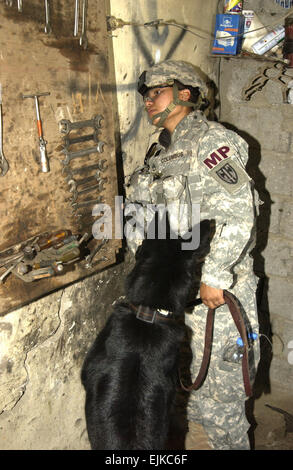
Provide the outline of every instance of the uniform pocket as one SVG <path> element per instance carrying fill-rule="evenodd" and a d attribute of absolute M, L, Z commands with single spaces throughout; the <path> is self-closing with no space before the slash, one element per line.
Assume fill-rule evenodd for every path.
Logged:
<path fill-rule="evenodd" d="M 164 197 L 166 201 L 166 203 L 180 199 L 184 191 L 186 183 L 186 177 L 182 175 L 178 175 L 180 176 L 172 176 L 168 177 L 163 180 L 163 189 Z"/>

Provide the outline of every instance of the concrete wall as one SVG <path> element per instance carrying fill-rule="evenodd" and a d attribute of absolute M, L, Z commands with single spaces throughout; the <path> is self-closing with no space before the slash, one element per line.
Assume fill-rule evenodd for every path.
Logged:
<path fill-rule="evenodd" d="M 230 60 L 222 59 L 220 79 L 221 113 L 219 118 L 230 126 L 235 127 L 250 145 L 249 173 L 254 179 L 261 198 L 264 202 L 258 222 L 257 248 L 255 254 L 255 268 L 261 280 L 259 289 L 260 319 L 262 331 L 273 341 L 273 351 L 265 338 L 261 339 L 264 355 L 259 384 L 259 393 L 273 391 L 276 386 L 286 389 L 292 393 L 293 362 L 290 356 L 293 345 L 293 316 L 292 312 L 293 294 L 293 231 L 292 218 L 293 196 L 293 148 L 292 141 L 293 105 L 283 103 L 281 83 L 276 80 L 270 80 L 261 91 L 254 94 L 250 101 L 242 101 L 241 92 L 264 67 L 274 63 L 235 58 Z M 254 0 L 246 0 L 245 7 L 255 11 L 264 25 L 275 24 L 280 16 L 284 15 L 288 12 L 272 1 Z M 293 69 L 287 69 L 286 74 L 293 77 Z"/>
<path fill-rule="evenodd" d="M 125 262 L 81 282 L 76 283 L 6 315 L 0 319 L 0 449 L 89 449 L 84 418 L 84 394 L 80 381 L 80 370 L 85 354 L 110 312 L 112 303 L 124 292 L 123 283 L 132 262 L 130 258 Z M 126 26 L 109 34 L 109 44 L 113 44 L 117 89 L 117 96 L 118 108 L 116 112 L 117 132 L 121 131 L 122 154 L 124 161 L 124 171 L 126 175 L 142 161 L 153 129 L 147 123 L 136 88 L 137 78 L 141 70 L 153 63 L 155 59 L 178 58 L 190 61 L 199 66 L 216 82 L 217 78 L 216 60 L 208 58 L 210 43 L 209 35 L 212 27 L 212 18 L 216 8 L 214 0 L 185 0 L 179 10 L 177 1 L 146 0 L 138 2 L 134 0 L 122 1 L 112 0 L 108 13 L 126 21 L 142 24 L 160 18 L 169 19 L 174 18 L 177 22 L 200 27 L 199 33 L 204 39 L 175 27 L 167 26 L 156 28 Z"/>
<path fill-rule="evenodd" d="M 199 0 L 187 0 L 181 3 L 179 9 L 177 0 L 141 0 L 137 2 L 133 0 L 123 1 L 111 0 L 111 9 L 110 14 L 133 25 L 115 29 L 112 33 L 115 63 L 118 107 L 125 176 L 142 163 L 147 149 L 155 131 L 153 126 L 148 123 L 140 95 L 136 91 L 138 76 L 148 67 L 161 60 L 170 59 L 179 59 L 188 61 L 199 67 L 210 79 L 216 83 L 218 67 L 217 60 L 210 57 L 211 33 L 213 29 L 214 16 L 217 11 L 217 2 L 213 0 L 207 0 L 203 2 Z M 184 25 L 191 31 L 187 31 L 177 26 L 169 26 L 147 27 L 142 25 L 157 19 L 174 20 L 180 25 Z"/>

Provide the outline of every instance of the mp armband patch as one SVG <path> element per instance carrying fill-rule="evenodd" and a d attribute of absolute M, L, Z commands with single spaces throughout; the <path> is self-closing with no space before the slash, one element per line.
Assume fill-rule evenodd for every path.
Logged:
<path fill-rule="evenodd" d="M 209 171 L 209 175 L 212 177 L 220 184 L 231 194 L 237 193 L 242 186 L 247 182 L 251 180 L 245 170 L 231 158 L 235 153 L 235 149 L 227 145 L 222 145 L 211 153 L 208 158 L 205 159 L 203 163 L 207 167 Z"/>

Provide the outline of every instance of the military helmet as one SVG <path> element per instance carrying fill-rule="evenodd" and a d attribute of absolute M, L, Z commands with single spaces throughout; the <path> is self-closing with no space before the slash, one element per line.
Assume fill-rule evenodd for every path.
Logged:
<path fill-rule="evenodd" d="M 159 121 L 155 124 L 157 127 L 161 127 L 172 110 L 179 104 L 179 105 L 191 107 L 195 109 L 199 109 L 203 101 L 207 95 L 207 86 L 196 71 L 192 65 L 183 61 L 167 60 L 154 65 L 150 69 L 143 72 L 139 78 L 138 87 L 138 91 L 143 97 L 149 89 L 156 87 L 164 87 L 169 86 L 173 87 L 173 101 L 167 106 L 165 110 L 151 117 L 151 122 L 154 123 L 159 116 Z M 177 82 L 179 82 L 183 85 L 199 89 L 200 96 L 196 103 L 189 101 L 183 101 L 179 99 Z"/>
<path fill-rule="evenodd" d="M 149 69 L 143 72 L 139 78 L 138 86 L 138 90 L 140 94 L 144 95 L 149 88 L 160 86 L 173 86 L 175 79 L 184 85 L 191 86 L 200 90 L 202 97 L 207 96 L 207 86 L 192 65 L 186 62 L 178 60 L 167 60 L 156 64 Z"/>

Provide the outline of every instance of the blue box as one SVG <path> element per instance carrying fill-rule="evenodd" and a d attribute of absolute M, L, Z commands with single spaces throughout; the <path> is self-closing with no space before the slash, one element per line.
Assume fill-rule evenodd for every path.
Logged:
<path fill-rule="evenodd" d="M 212 50 L 212 54 L 217 54 L 234 55 L 238 54 L 241 50 L 244 28 L 244 23 L 245 17 L 241 14 L 216 14 L 216 20 L 214 40 Z"/>

